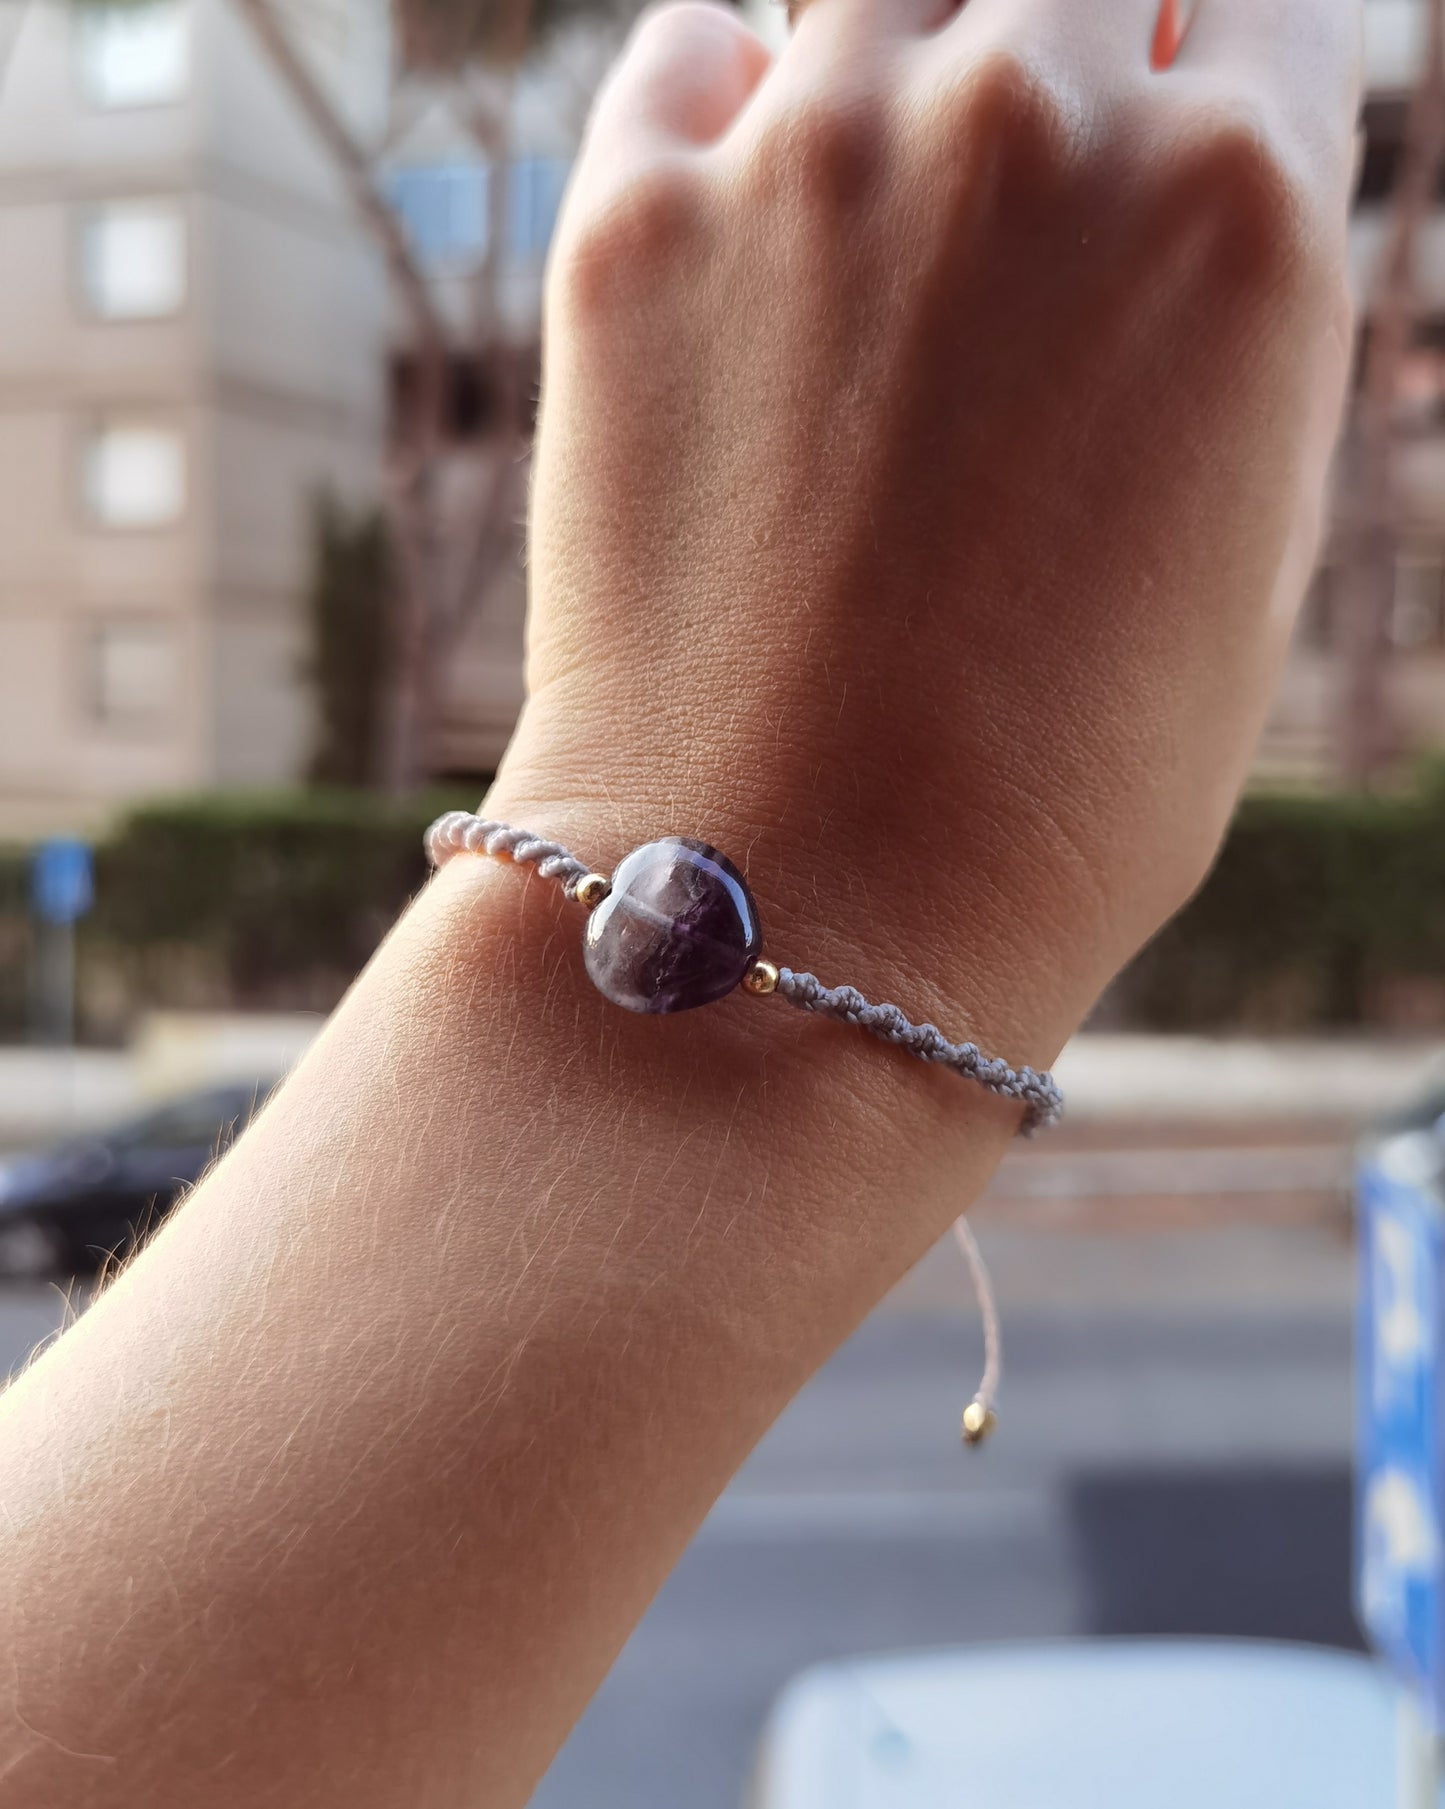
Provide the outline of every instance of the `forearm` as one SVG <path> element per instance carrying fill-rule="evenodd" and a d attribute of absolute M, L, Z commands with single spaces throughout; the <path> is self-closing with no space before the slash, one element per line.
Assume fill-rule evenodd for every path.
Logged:
<path fill-rule="evenodd" d="M 792 1391 L 972 1195 L 1007 1142 L 1016 1113 L 857 1035 L 745 997 L 674 1020 L 633 1020 L 607 1006 L 581 976 L 577 912 L 536 881 L 478 859 L 457 861 L 406 917 L 311 1054 L 243 1141 L 89 1315 L 0 1404 L 15 1698 L 0 1750 L 16 1800 L 103 1804 L 520 1803 L 713 1497 Z"/>

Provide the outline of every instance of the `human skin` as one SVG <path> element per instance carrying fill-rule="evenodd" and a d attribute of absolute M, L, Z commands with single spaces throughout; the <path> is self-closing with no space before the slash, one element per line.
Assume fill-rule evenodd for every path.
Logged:
<path fill-rule="evenodd" d="M 1357 81 L 1357 0 L 1205 0 L 1173 66 L 1150 70 L 1153 0 L 975 0 L 955 15 L 915 0 L 817 0 L 776 65 L 732 14 L 689 4 L 650 15 L 601 99 L 553 252 L 531 539 L 530 703 L 487 810 L 562 839 L 603 868 L 659 832 L 705 836 L 747 866 L 772 955 L 896 1001 L 1017 1061 L 1049 1062 L 1111 973 L 1198 883 L 1241 783 L 1310 559 L 1349 348 L 1342 247 Z M 747 997 L 665 1021 L 624 1016 L 587 987 L 574 907 L 524 872 L 466 857 L 426 889 L 256 1126 L 94 1308 L 0 1399 L 1 1804 L 78 1809 L 521 1804 L 718 1490 L 791 1394 L 983 1185 L 1017 1123 L 1014 1109 L 847 1030 Z"/>

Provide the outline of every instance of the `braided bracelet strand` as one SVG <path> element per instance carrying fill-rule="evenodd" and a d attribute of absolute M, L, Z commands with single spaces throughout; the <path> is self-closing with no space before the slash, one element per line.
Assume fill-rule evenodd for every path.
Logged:
<path fill-rule="evenodd" d="M 438 818 L 425 833 L 425 848 L 432 867 L 439 868 L 455 855 L 462 852 L 483 853 L 498 859 L 509 859 L 518 864 L 534 864 L 542 878 L 560 882 L 566 895 L 575 899 L 579 882 L 590 874 L 590 869 L 560 844 L 497 821 L 488 820 L 463 811 L 452 811 Z"/>
<path fill-rule="evenodd" d="M 498 821 L 456 810 L 439 817 L 426 834 L 427 856 L 437 869 L 459 853 L 475 853 L 530 866 L 591 912 L 584 942 L 588 972 L 603 994 L 630 1011 L 672 1012 L 717 999 L 737 987 L 757 997 L 776 993 L 799 1009 L 847 1023 L 1025 1107 L 1019 1131 L 1028 1136 L 1057 1122 L 1062 1112 L 1062 1094 L 1050 1075 L 987 1056 L 974 1043 L 952 1043 L 933 1023 L 913 1023 L 896 1004 L 872 1002 L 852 986 L 827 987 L 814 975 L 775 964 L 763 957 L 755 903 L 740 870 L 710 845 L 678 837 L 665 837 L 633 851 L 611 876 L 595 871 L 559 843 Z M 989 1277 L 971 1230 L 961 1217 L 953 1228 L 979 1298 L 986 1350 L 985 1376 L 962 1416 L 964 1442 L 979 1443 L 994 1425 L 993 1401 L 1001 1374 L 1001 1336 Z"/>
<path fill-rule="evenodd" d="M 952 1043 L 930 1022 L 914 1023 L 894 1003 L 873 1003 L 851 985 L 828 987 L 814 975 L 754 958 L 740 980 L 744 990 L 760 996 L 774 991 L 800 1009 L 856 1026 L 922 1060 L 949 1068 L 987 1090 L 1026 1107 L 1019 1134 L 1028 1136 L 1052 1126 L 1062 1116 L 1063 1096 L 1051 1076 L 988 1057 L 974 1043 Z M 590 906 L 600 903 L 611 884 L 560 844 L 506 824 L 458 811 L 442 816 L 427 833 L 426 844 L 430 860 L 437 868 L 458 852 L 475 852 L 535 866 L 542 877 L 561 883 L 565 894 Z"/>
<path fill-rule="evenodd" d="M 780 967 L 776 990 L 799 1008 L 852 1024 L 924 1060 L 951 1068 L 961 1076 L 1006 1099 L 1023 1102 L 1027 1109 L 1019 1133 L 1028 1137 L 1055 1124 L 1062 1114 L 1062 1094 L 1052 1078 L 1025 1067 L 1014 1069 L 1002 1060 L 986 1057 L 974 1043 L 953 1044 L 931 1023 L 914 1024 L 892 1003 L 873 1003 L 851 986 L 826 987 L 813 974 Z"/>

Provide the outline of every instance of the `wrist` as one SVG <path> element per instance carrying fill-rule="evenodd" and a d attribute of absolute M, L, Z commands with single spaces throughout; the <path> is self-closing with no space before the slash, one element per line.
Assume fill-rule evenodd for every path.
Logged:
<path fill-rule="evenodd" d="M 547 832 L 487 815 L 452 810 L 435 821 L 426 840 L 431 859 L 439 868 L 488 860 L 515 865 L 535 874 L 588 912 L 583 931 L 586 974 L 603 998 L 632 1016 L 668 1019 L 741 993 L 744 998 L 775 997 L 793 1008 L 874 1037 L 896 1051 L 963 1079 L 1019 1112 L 1019 1127 L 1027 1133 L 1051 1125 L 1059 1115 L 1062 1097 L 1048 1074 L 990 1053 L 974 1038 L 951 1038 L 933 1022 L 916 1020 L 894 1002 L 870 998 L 850 982 L 830 986 L 808 970 L 768 959 L 763 950 L 759 912 L 744 875 L 724 853 L 698 838 L 671 835 L 653 838 L 632 849 L 608 875 Z"/>
<path fill-rule="evenodd" d="M 929 1020 L 954 1041 L 969 1040 L 1016 1065 L 1048 1066 L 1106 978 L 1081 912 L 1068 923 L 1052 896 L 1045 865 L 1022 826 L 1014 842 L 998 847 L 1003 809 L 970 806 L 979 834 L 953 827 L 940 810 L 936 839 L 885 812 L 869 830 L 847 809 L 739 739 L 731 746 L 693 742 L 685 763 L 622 760 L 610 749 L 586 763 L 549 737 L 540 751 L 524 732 L 484 804 L 485 814 L 559 840 L 592 868 L 608 875 L 632 849 L 666 835 L 692 837 L 714 845 L 744 872 L 757 903 L 764 957 L 780 966 L 808 970 L 827 986 L 851 985 L 875 1001 L 890 1000 L 916 1021 Z"/>
<path fill-rule="evenodd" d="M 501 1095 L 488 1101 L 491 1117 L 545 1118 L 546 1142 L 582 1129 L 591 1155 L 577 1166 L 589 1188 L 640 1174 L 677 1210 L 701 1212 L 695 1230 L 726 1219 L 730 1233 L 779 1261 L 817 1268 L 817 1306 L 828 1310 L 835 1285 L 859 1312 L 970 1204 L 1021 1125 L 1021 1105 L 844 1024 L 799 1010 L 780 995 L 756 997 L 741 987 L 712 1005 L 671 1014 L 641 1014 L 617 1008 L 590 984 L 582 959 L 587 910 L 525 865 L 461 852 L 446 863 L 410 921 L 447 983 L 429 1056 L 448 1070 L 505 1074 Z"/>

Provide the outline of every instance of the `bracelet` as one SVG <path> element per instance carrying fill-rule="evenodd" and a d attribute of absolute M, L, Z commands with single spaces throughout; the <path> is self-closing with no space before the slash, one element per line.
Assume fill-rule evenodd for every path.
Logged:
<path fill-rule="evenodd" d="M 671 835 L 645 844 L 626 856 L 611 876 L 593 870 L 555 841 L 471 813 L 456 811 L 440 816 L 426 833 L 425 844 L 430 863 L 438 868 L 458 853 L 480 853 L 533 867 L 590 911 L 584 933 L 584 959 L 589 976 L 605 997 L 630 1012 L 673 1013 L 716 1001 L 738 988 L 754 996 L 779 995 L 800 1009 L 847 1022 L 928 1062 L 943 1066 L 1001 1097 L 1024 1105 L 1020 1134 L 1030 1135 L 1057 1122 L 1062 1113 L 1062 1096 L 1051 1076 L 985 1056 L 974 1043 L 951 1043 L 932 1023 L 913 1023 L 895 1004 L 874 1004 L 852 986 L 827 987 L 813 975 L 776 964 L 763 956 L 758 911 L 743 874 L 723 853 L 700 841 Z M 973 1276 L 983 1315 L 987 1357 L 984 1380 L 962 1417 L 965 1442 L 978 1443 L 995 1423 L 992 1402 L 1001 1370 L 997 1318 L 988 1277 L 969 1228 L 961 1218 L 954 1229 Z"/>
<path fill-rule="evenodd" d="M 585 963 L 595 986 L 614 1003 L 638 1013 L 671 1013 L 716 1001 L 738 987 L 756 997 L 776 993 L 803 1010 L 850 1023 L 924 1060 L 946 1067 L 999 1096 L 1025 1105 L 1020 1134 L 1030 1135 L 1059 1121 L 1063 1097 L 1052 1077 L 984 1055 L 974 1043 L 952 1043 L 931 1023 L 915 1024 L 893 1003 L 874 1004 L 852 986 L 827 987 L 812 974 L 779 966 L 762 956 L 758 912 L 744 877 L 728 858 L 705 843 L 680 837 L 664 837 L 632 851 L 610 877 L 594 871 L 558 843 L 459 810 L 440 817 L 426 834 L 429 861 L 438 868 L 456 853 L 473 852 L 533 865 L 591 911 L 584 938 Z"/>

